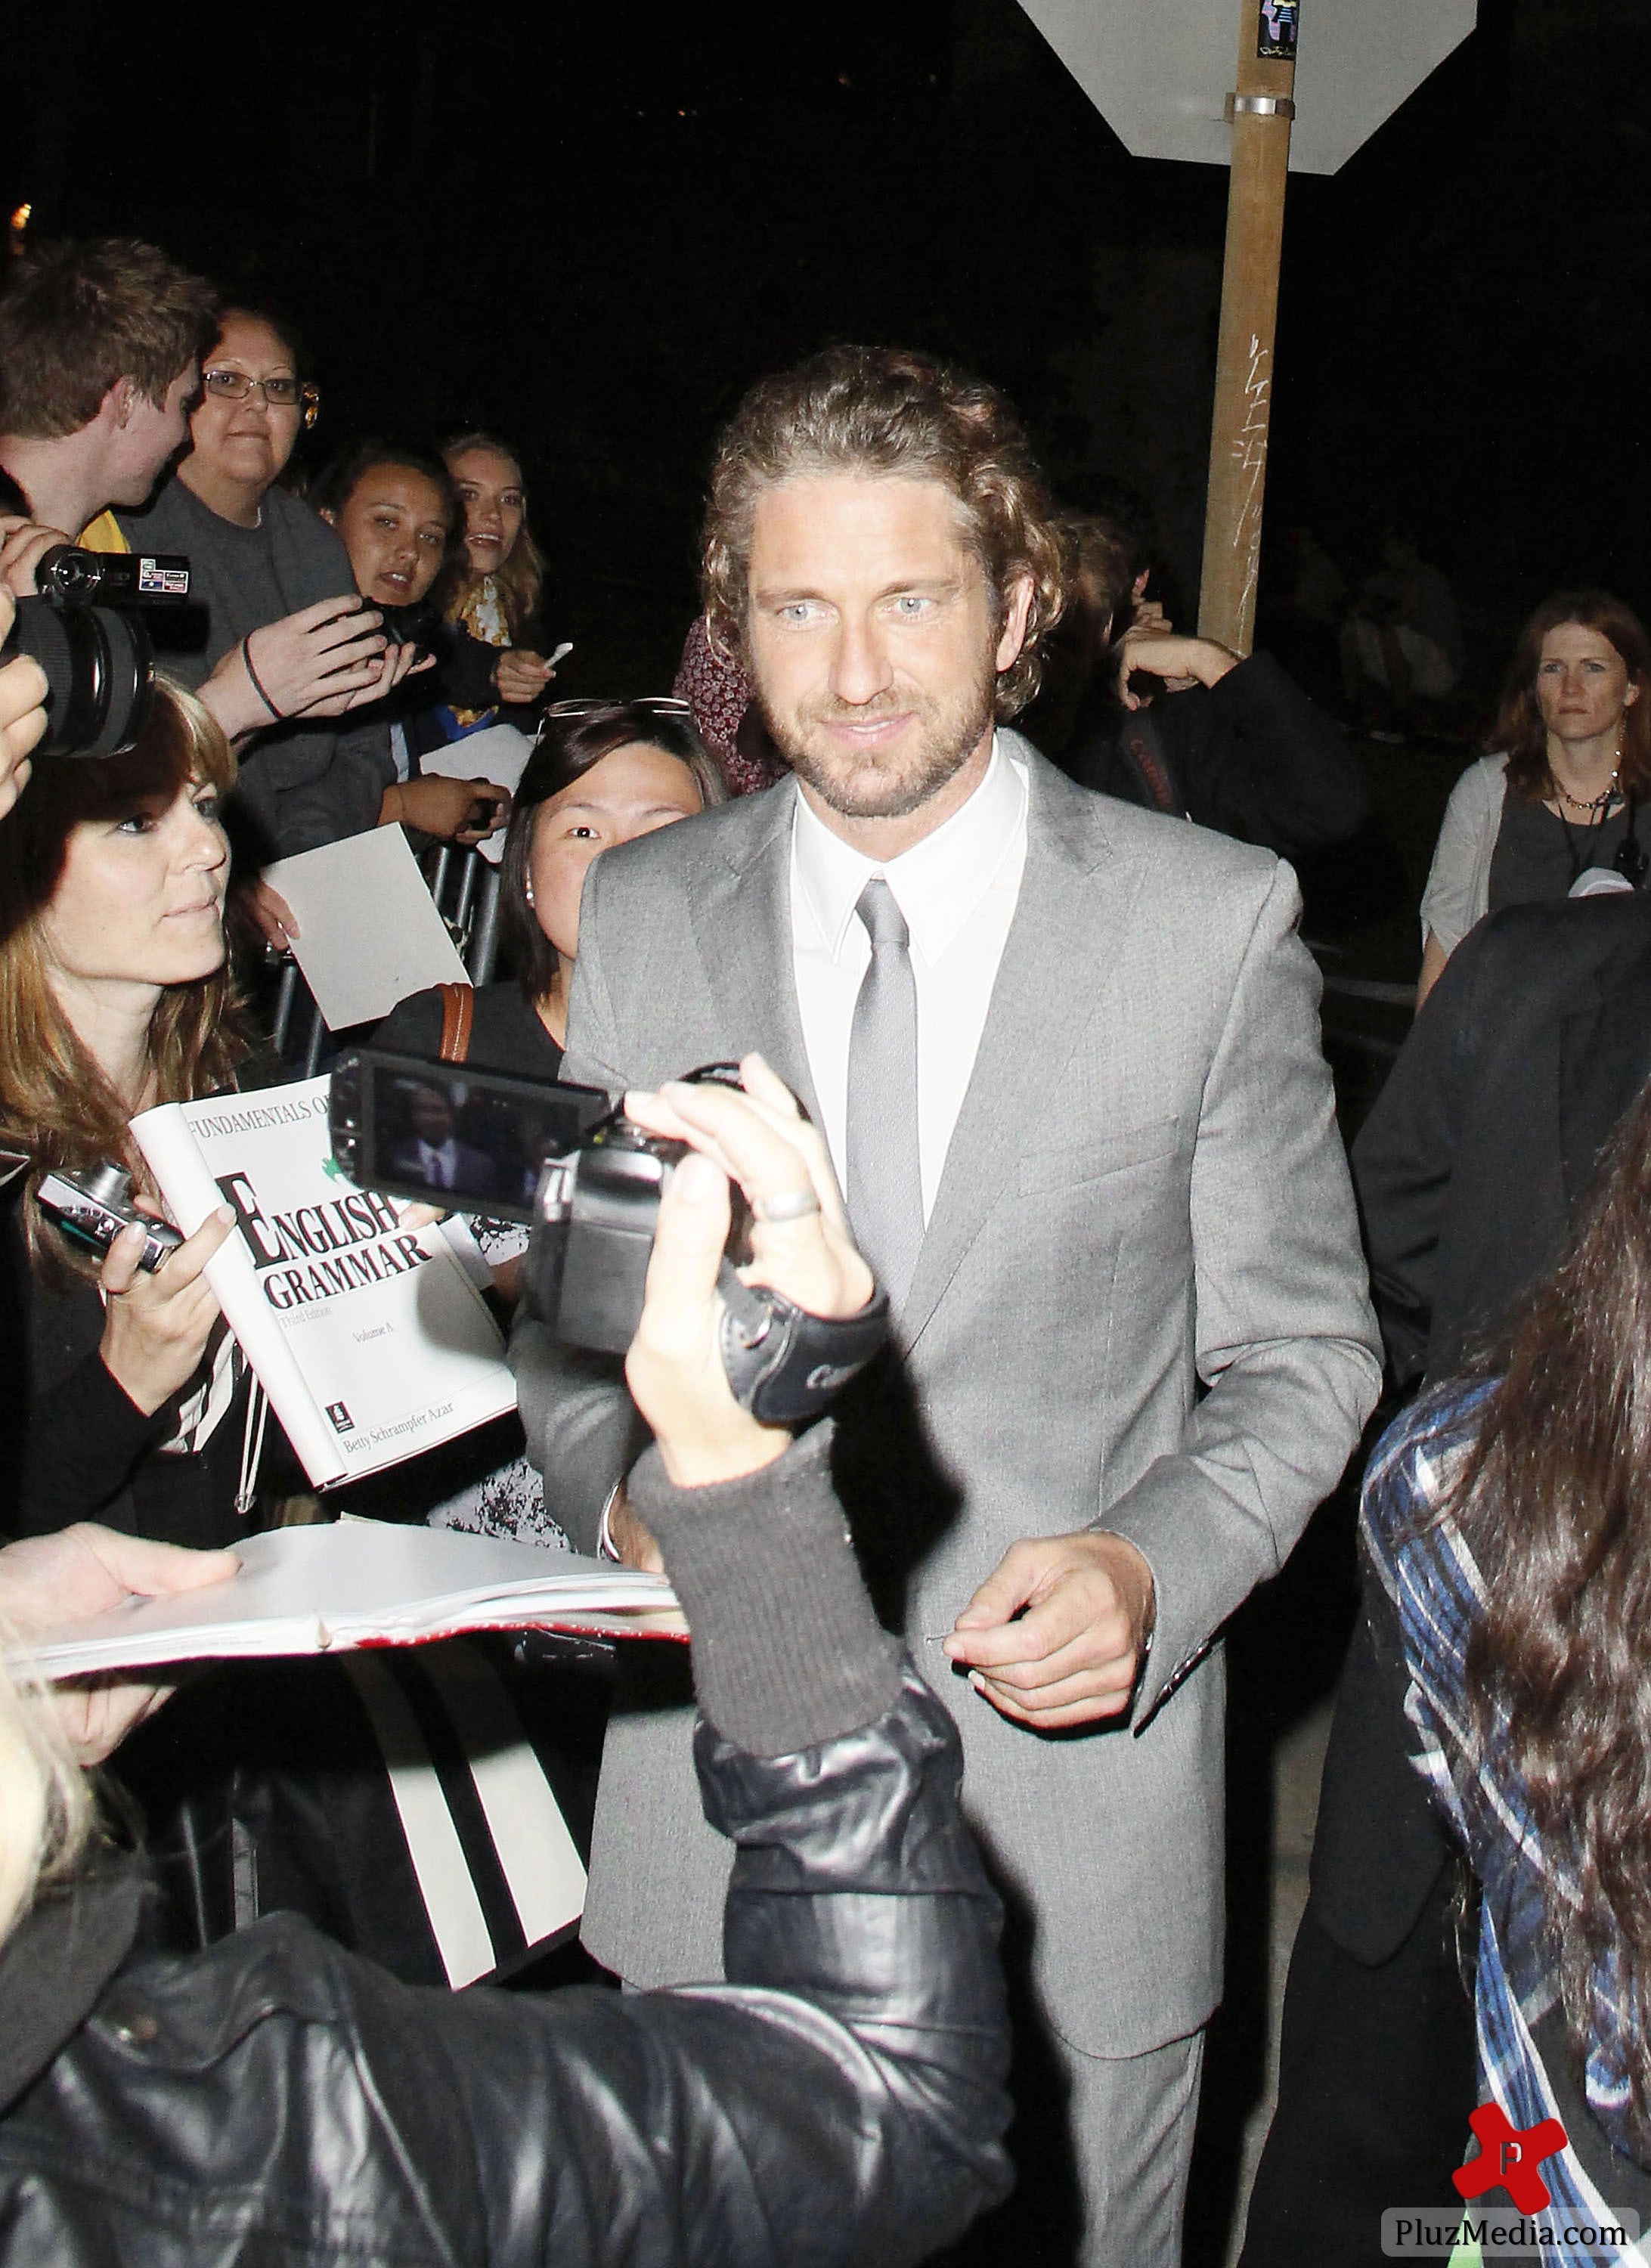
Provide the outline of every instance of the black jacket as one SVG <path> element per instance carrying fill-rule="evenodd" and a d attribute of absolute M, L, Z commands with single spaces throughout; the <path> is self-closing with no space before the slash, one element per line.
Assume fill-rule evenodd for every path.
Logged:
<path fill-rule="evenodd" d="M 1125 711 L 1106 681 L 1098 681 L 1080 709 L 1061 764 L 1080 784 L 1150 807 L 1176 809 L 1198 824 L 1285 854 L 1329 848 L 1349 839 L 1364 823 L 1371 808 L 1367 782 L 1342 729 L 1317 708 L 1270 655 L 1255 652 L 1213 685 L 1157 696 L 1144 712 Z M 1131 745 L 1146 726 L 1147 765 Z M 1154 758 L 1162 776 L 1162 792 L 1149 770 Z"/>
<path fill-rule="evenodd" d="M 1557 1262 L 1610 1132 L 1651 1068 L 1651 902 L 1637 894 L 1507 909 L 1485 919 L 1456 950 L 1424 1007 L 1351 1154 L 1389 1366 L 1401 1385 L 1446 1378 L 1506 1322 L 1519 1295 Z M 1326 1755 L 1312 1866 L 1314 1913 L 1335 1940 L 1367 1964 L 1387 1961 L 1409 1934 L 1452 1848 L 1408 1759 L 1413 1742 L 1403 1708 L 1409 1681 L 1394 1616 L 1381 1587 L 1367 1580 L 1366 1602 L 1349 1653 Z"/>
<path fill-rule="evenodd" d="M 1375 1298 L 1391 1367 L 1399 1383 L 1450 1376 L 1476 1342 L 1501 1327 L 1517 1295 L 1556 1262 L 1610 1135 L 1651 1068 L 1651 901 L 1638 894 L 1507 908 L 1482 923 L 1449 959 L 1352 1152 L 1355 1184 L 1365 1221 Z"/>
<path fill-rule="evenodd" d="M 690 1616 L 703 1705 L 743 1746 L 701 1723 L 697 1749 L 706 1815 L 739 1845 L 726 1909 L 726 1984 L 637 1996 L 585 1987 L 540 1999 L 481 1989 L 455 1996 L 401 1986 L 290 1917 L 276 1916 L 193 1958 L 120 1955 L 131 1933 L 129 1885 L 87 1884 L 75 1909 L 43 1903 L 0 1958 L 0 2261 L 201 2268 L 203 2264 L 366 2262 L 741 2268 L 918 2262 L 1005 2191 L 1006 2029 L 994 1948 L 999 1912 L 958 1809 L 960 1747 L 947 1712 L 871 1620 L 816 1439 L 751 1481 L 688 1492 L 637 1484 Z M 859 1727 L 761 1754 L 760 1724 L 790 1740 L 836 1718 Z"/>

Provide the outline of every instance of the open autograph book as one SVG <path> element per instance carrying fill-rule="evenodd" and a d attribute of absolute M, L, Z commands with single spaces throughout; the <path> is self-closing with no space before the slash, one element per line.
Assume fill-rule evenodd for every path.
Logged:
<path fill-rule="evenodd" d="M 416 1645 L 479 1631 L 548 1629 L 617 1636 L 686 1637 L 686 1627 L 666 1579 L 539 1546 L 453 1531 L 346 1518 L 337 1523 L 269 1530 L 239 1543 L 240 1572 L 221 1584 L 166 1599 L 135 1599 L 60 1633 L 53 1643 L 14 1656 L 52 1679 L 202 1660 L 243 1659 Z"/>

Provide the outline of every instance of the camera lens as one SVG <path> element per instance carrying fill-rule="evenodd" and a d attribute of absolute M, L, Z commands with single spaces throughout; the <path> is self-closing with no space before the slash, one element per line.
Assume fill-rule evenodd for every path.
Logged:
<path fill-rule="evenodd" d="M 37 661 L 48 679 L 48 731 L 36 754 L 100 758 L 122 753 L 134 746 L 146 716 L 152 683 L 152 652 L 146 631 L 134 617 L 106 608 L 58 607 L 40 597 L 18 600 L 14 629 L 0 651 L 0 661 L 23 652 Z"/>
<path fill-rule="evenodd" d="M 63 604 L 88 604 L 99 595 L 104 576 L 101 556 L 74 546 L 62 545 L 53 548 L 41 556 L 35 568 L 35 585 L 40 594 Z"/>

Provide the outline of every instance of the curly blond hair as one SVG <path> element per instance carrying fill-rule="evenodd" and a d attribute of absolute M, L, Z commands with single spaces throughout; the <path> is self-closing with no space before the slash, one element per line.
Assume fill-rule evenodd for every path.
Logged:
<path fill-rule="evenodd" d="M 1017 416 L 1002 394 L 918 353 L 896 349 L 843 346 L 829 349 L 786 372 L 763 379 L 749 390 L 722 436 L 713 461 L 702 549 L 702 584 L 710 635 L 724 649 L 741 645 L 748 603 L 748 578 L 755 500 L 763 490 L 800 475 L 931 477 L 946 484 L 964 509 L 970 546 L 979 559 L 1002 622 L 1012 588 L 1024 579 L 1032 592 L 1026 637 L 1017 659 L 999 677 L 995 706 L 1001 719 L 1016 715 L 1038 689 L 1043 641 L 1059 619 L 1065 601 L 1067 550 L 1053 504 Z"/>

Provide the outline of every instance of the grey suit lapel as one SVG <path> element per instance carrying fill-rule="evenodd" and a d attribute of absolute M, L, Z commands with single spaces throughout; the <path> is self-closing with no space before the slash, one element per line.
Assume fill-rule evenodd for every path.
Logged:
<path fill-rule="evenodd" d="M 730 1028 L 745 1035 L 800 1097 L 817 1123 L 819 1114 L 799 1011 L 791 947 L 790 869 L 795 783 L 787 781 L 753 800 L 763 808 L 748 835 L 723 847 L 691 899 L 692 926 L 711 999 L 726 1005 Z"/>
<path fill-rule="evenodd" d="M 1007 736 L 1030 772 L 1027 858 L 1016 911 L 1004 950 L 979 1047 L 900 1324 L 900 1336 L 910 1346 L 920 1335 L 992 1206 L 1026 1138 L 1028 1114 L 1056 1084 L 1118 959 L 1118 945 L 1140 881 L 1139 868 L 1120 857 L 1106 834 L 1102 800 L 1070 783 L 1023 740 Z"/>

